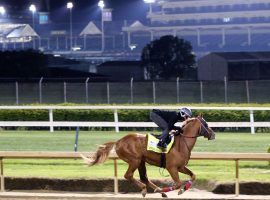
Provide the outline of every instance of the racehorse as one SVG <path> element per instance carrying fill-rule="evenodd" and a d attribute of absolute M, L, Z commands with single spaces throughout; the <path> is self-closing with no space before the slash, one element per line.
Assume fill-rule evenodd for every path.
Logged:
<path fill-rule="evenodd" d="M 161 158 L 161 154 L 150 151 L 147 150 L 147 146 L 148 136 L 136 133 L 127 135 L 115 142 L 110 142 L 100 145 L 98 149 L 92 157 L 86 157 L 81 155 L 87 165 L 91 166 L 105 162 L 111 152 L 115 151 L 119 158 L 126 162 L 129 165 L 124 177 L 128 180 L 138 186 L 141 190 L 143 197 L 145 197 L 147 190 L 147 186 L 151 188 L 156 192 L 162 193 L 162 197 L 167 197 L 166 192 L 167 192 L 179 189 L 178 195 L 189 189 L 192 183 L 195 179 L 195 175 L 191 170 L 186 167 L 190 158 L 191 152 L 196 142 L 198 136 L 203 136 L 210 140 L 215 139 L 215 134 L 204 119 L 201 116 L 189 119 L 184 127 L 182 132 L 174 136 L 174 143 L 170 151 L 165 156 L 166 160 L 165 167 L 173 179 L 174 183 L 173 187 L 168 187 L 160 188 L 153 183 L 148 179 L 145 164 L 146 162 L 151 165 L 160 166 Z M 189 175 L 191 179 L 185 183 L 184 189 L 180 189 L 182 183 L 179 177 L 178 171 L 179 172 Z M 135 179 L 133 175 L 136 169 L 139 171 L 140 181 Z"/>

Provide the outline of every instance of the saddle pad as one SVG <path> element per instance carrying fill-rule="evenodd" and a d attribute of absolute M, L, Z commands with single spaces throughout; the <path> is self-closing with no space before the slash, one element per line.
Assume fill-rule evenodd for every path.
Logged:
<path fill-rule="evenodd" d="M 174 137 L 172 137 L 170 142 L 167 146 L 166 151 L 162 151 L 162 149 L 158 148 L 157 145 L 159 141 L 160 140 L 154 137 L 154 136 L 149 133 L 147 134 L 148 136 L 147 150 L 156 152 L 157 153 L 168 153 L 170 150 L 174 142 Z"/>

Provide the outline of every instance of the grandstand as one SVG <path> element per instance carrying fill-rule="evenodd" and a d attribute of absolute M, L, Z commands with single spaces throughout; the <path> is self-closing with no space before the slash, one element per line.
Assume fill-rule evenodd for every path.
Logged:
<path fill-rule="evenodd" d="M 163 35 L 169 34 L 180 37 L 191 41 L 195 51 L 199 56 L 211 51 L 255 51 L 268 50 L 270 43 L 269 36 L 270 18 L 270 2 L 267 0 L 260 0 L 256 1 L 248 0 L 229 0 L 225 1 L 215 0 L 157 0 L 152 6 L 147 16 L 150 22 L 148 26 L 138 21 L 128 26 L 122 28 L 128 34 L 128 45 L 140 41 L 137 46 L 144 46 L 146 38 L 153 40 Z"/>
<path fill-rule="evenodd" d="M 191 42 L 198 59 L 209 52 L 260 51 L 268 51 L 270 46 L 269 28 L 270 26 L 270 2 L 267 0 L 228 0 L 224 1 L 218 0 L 156 0 L 155 3 L 150 4 L 149 12 L 145 14 L 147 20 L 130 20 L 123 16 L 122 20 L 114 21 L 106 21 L 104 25 L 105 49 L 101 52 L 101 23 L 99 20 L 86 18 L 78 20 L 74 18 L 73 29 L 73 37 L 70 38 L 68 21 L 55 23 L 52 18 L 48 24 L 36 24 L 34 31 L 39 36 L 19 43 L 10 40 L 0 43 L 0 48 L 12 50 L 33 47 L 42 51 L 59 55 L 68 56 L 70 58 L 91 59 L 95 63 L 114 60 L 139 60 L 141 51 L 144 46 L 152 40 L 159 38 L 161 36 L 169 34 L 183 38 Z M 31 18 L 28 12 L 28 18 L 25 16 L 25 22 L 15 24 L 28 24 L 32 27 Z M 70 40 L 71 38 L 74 51 L 70 52 Z"/>

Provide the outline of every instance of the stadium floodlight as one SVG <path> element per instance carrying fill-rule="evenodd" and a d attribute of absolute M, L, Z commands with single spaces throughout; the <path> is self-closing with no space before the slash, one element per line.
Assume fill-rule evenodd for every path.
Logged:
<path fill-rule="evenodd" d="M 35 20 L 35 14 L 37 10 L 36 6 L 33 4 L 32 3 L 29 7 L 29 11 L 32 12 L 32 25 L 34 30 L 35 28 L 35 23 L 34 18 Z"/>
<path fill-rule="evenodd" d="M 32 3 L 29 7 L 29 11 L 32 11 L 30 12 L 35 13 L 36 11 L 37 10 L 35 5 L 33 4 Z"/>
<path fill-rule="evenodd" d="M 29 11 L 32 12 L 32 28 L 35 29 L 35 14 L 37 10 L 36 6 L 33 4 L 32 3 L 29 7 Z M 35 41 L 33 38 L 33 49 L 35 49 Z"/>
<path fill-rule="evenodd" d="M 155 3 L 156 0 L 144 0 L 145 4 L 146 3 L 152 4 L 150 3 Z"/>
<path fill-rule="evenodd" d="M 105 4 L 103 0 L 100 0 L 98 4 L 98 5 L 102 10 L 105 6 Z"/>
<path fill-rule="evenodd" d="M 67 5 L 67 9 L 71 10 L 70 11 L 70 51 L 72 51 L 72 45 L 73 47 L 72 41 L 73 43 L 72 39 L 73 41 L 73 31 L 72 16 L 72 10 L 73 6 L 74 6 L 72 2 L 68 2 Z"/>
<path fill-rule="evenodd" d="M 149 5 L 149 12 L 151 15 L 152 11 L 152 4 L 153 4 L 157 1 L 155 0 L 144 0 L 145 3 Z"/>
<path fill-rule="evenodd" d="M 105 43 L 104 38 L 104 15 L 103 11 L 105 10 L 103 10 L 105 6 L 105 4 L 103 0 L 100 0 L 98 3 L 99 8 L 100 6 L 101 12 L 101 34 L 102 32 L 101 37 L 101 41 L 102 39 L 101 44 L 101 50 L 103 53 L 104 49 L 104 41 Z"/>
<path fill-rule="evenodd" d="M 72 9 L 73 7 L 73 3 L 72 2 L 68 2 L 67 5 L 67 7 L 68 9 Z"/>
<path fill-rule="evenodd" d="M 0 6 L 0 13 L 1 15 L 5 15 L 6 11 L 4 7 L 2 6 Z"/>

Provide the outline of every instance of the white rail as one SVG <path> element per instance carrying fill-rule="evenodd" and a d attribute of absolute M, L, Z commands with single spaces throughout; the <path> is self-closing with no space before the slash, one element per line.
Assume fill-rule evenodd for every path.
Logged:
<path fill-rule="evenodd" d="M 239 174 L 239 161 L 245 160 L 262 161 L 270 161 L 270 153 L 225 153 L 217 152 L 213 153 L 203 152 L 192 152 L 191 157 L 189 158 L 196 160 L 235 160 L 235 195 L 238 196 L 239 194 L 240 183 Z M 4 168 L 4 164 L 3 160 L 8 159 L 73 159 L 80 158 L 80 153 L 72 152 L 33 152 L 29 151 L 25 152 L 19 151 L 0 151 L 0 183 L 1 181 L 0 188 L 3 193 L 5 190 L 5 183 Z M 118 156 L 115 154 L 113 154 L 109 157 L 114 160 L 114 192 L 118 194 L 118 166 L 117 162 Z M 89 152 L 85 152 L 89 156 Z"/>
<path fill-rule="evenodd" d="M 27 109 L 31 110 L 35 109 L 48 110 L 49 116 L 49 121 L 0 121 L 0 126 L 3 127 L 50 127 L 50 131 L 53 132 L 55 127 L 114 127 L 117 133 L 119 131 L 119 127 L 157 127 L 155 123 L 151 122 L 119 122 L 118 117 L 118 110 L 127 110 L 131 109 L 144 110 L 160 109 L 169 110 L 175 110 L 179 109 L 179 106 L 0 106 L 0 110 L 6 110 Z M 105 121 L 97 122 L 91 122 L 69 121 L 53 121 L 53 110 L 95 110 L 99 109 L 112 110 L 114 115 L 114 121 L 112 122 Z M 245 111 L 249 111 L 250 121 L 242 122 L 209 122 L 209 126 L 214 127 L 250 127 L 252 135 L 255 133 L 255 127 L 270 127 L 270 122 L 254 122 L 254 111 L 260 111 L 269 110 L 270 112 L 270 107 L 189 107 L 190 109 L 195 110 L 226 110 Z M 181 125 L 180 123 L 177 125 Z"/>

